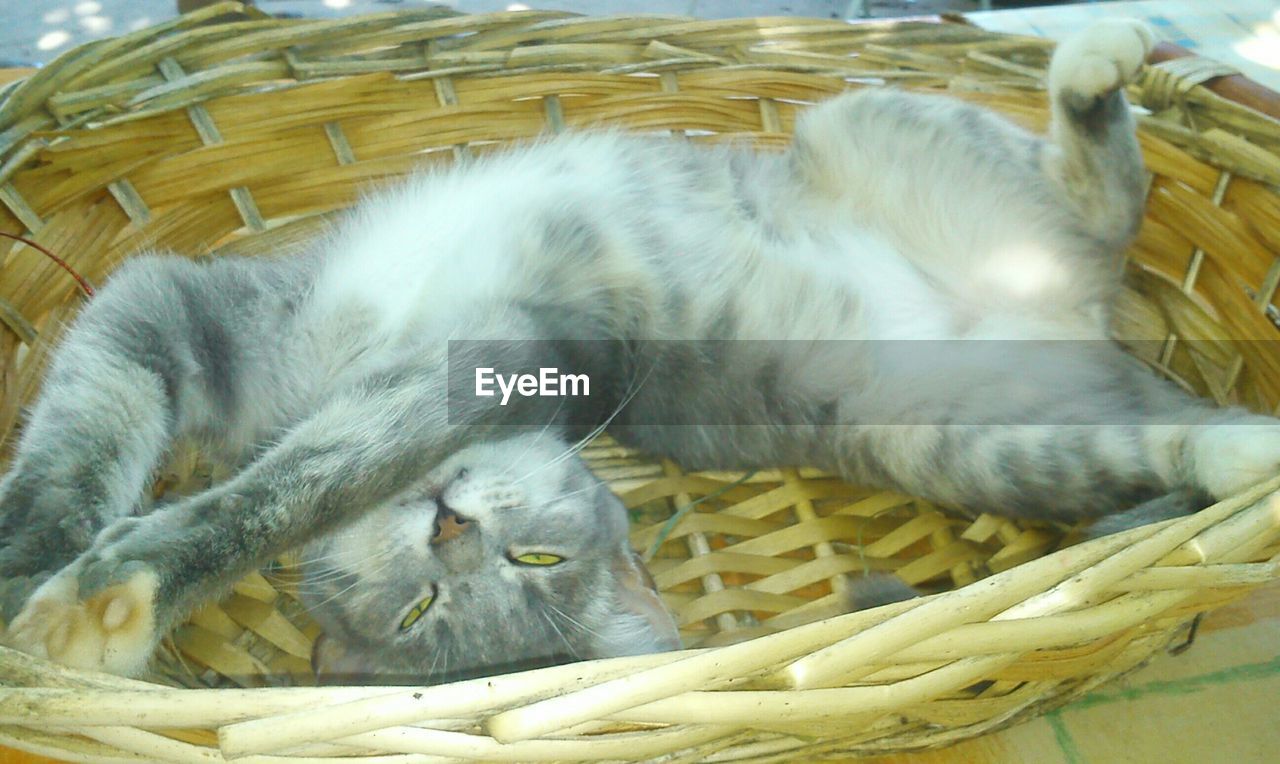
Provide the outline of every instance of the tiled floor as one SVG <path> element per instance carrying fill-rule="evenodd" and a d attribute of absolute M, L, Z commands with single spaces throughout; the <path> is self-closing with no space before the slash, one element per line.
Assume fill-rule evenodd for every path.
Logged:
<path fill-rule="evenodd" d="M 1058 711 L 1011 729 L 934 752 L 861 760 L 873 764 L 1119 764 L 1265 764 L 1280 760 L 1280 732 L 1276 725 L 1275 700 L 1280 697 L 1280 586 L 1279 582 L 1259 590 L 1241 602 L 1222 608 L 1205 619 L 1193 647 L 1179 656 L 1159 656 L 1145 668 Z"/>

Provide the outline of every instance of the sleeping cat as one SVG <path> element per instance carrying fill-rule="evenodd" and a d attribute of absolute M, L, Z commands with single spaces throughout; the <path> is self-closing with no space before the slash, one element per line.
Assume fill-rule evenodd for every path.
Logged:
<path fill-rule="evenodd" d="M 1123 512 L 1178 512 L 1237 491 L 1280 467 L 1280 426 L 1239 409 L 1213 409 L 1154 376 L 1108 340 L 1108 314 L 1118 286 L 1122 253 L 1141 220 L 1146 180 L 1122 86 L 1136 74 L 1152 39 L 1137 23 L 1104 22 L 1061 44 L 1050 65 L 1051 135 L 1042 140 L 979 108 L 951 100 L 884 90 L 841 96 L 806 111 L 783 155 L 608 132 L 558 136 L 442 172 L 426 172 L 364 201 L 336 231 L 301 256 L 197 264 L 173 257 L 139 257 L 122 266 L 66 334 L 2 487 L 0 575 L 40 585 L 8 628 L 7 643 L 69 664 L 136 673 L 162 634 L 193 607 L 284 550 L 313 541 L 315 612 L 333 632 L 320 660 L 334 672 L 371 672 L 370 662 L 430 679 L 519 664 L 675 647 L 674 629 L 624 548 L 621 509 L 576 458 L 578 438 L 607 423 L 618 439 L 697 468 L 816 464 L 856 481 L 985 511 L 1069 521 Z M 137 516 L 140 494 L 174 438 L 195 438 L 240 468 L 233 478 L 183 501 Z M 552 368 L 587 375 L 590 395 L 476 395 L 479 369 L 512 374 Z M 571 584 L 554 578 L 581 561 L 589 572 Z M 538 656 L 518 653 L 528 640 L 551 646 Z"/>

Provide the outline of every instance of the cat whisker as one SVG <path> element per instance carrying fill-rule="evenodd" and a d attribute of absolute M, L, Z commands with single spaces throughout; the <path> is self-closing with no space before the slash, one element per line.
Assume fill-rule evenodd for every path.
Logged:
<path fill-rule="evenodd" d="M 622 399 L 610 414 L 598 425 L 556 457 L 513 482 L 513 485 L 518 485 L 536 474 L 580 453 L 590 441 L 602 433 L 631 401 L 647 381 L 653 370 L 652 365 L 639 382 L 634 374 Z"/>
<path fill-rule="evenodd" d="M 332 550 L 326 554 L 319 554 L 308 556 L 298 556 L 297 561 L 297 566 L 314 565 L 343 557 L 345 552 L 340 549 L 338 544 L 334 544 Z M 364 540 L 364 533 L 357 537 L 354 532 L 347 530 L 330 532 L 326 537 L 331 540 L 350 540 L 354 539 L 359 542 Z M 389 546 L 384 545 L 374 547 L 374 553 L 365 559 L 373 559 L 391 553 L 395 550 Z"/>
<path fill-rule="evenodd" d="M 298 559 L 296 567 L 313 566 L 317 566 L 323 569 L 333 569 L 337 566 L 326 564 L 333 560 L 340 559 L 345 555 L 340 551 L 335 551 L 329 554 L 320 555 Z M 365 560 L 379 558 L 384 555 L 392 552 L 393 550 L 385 548 L 375 550 L 372 554 L 365 558 Z"/>
<path fill-rule="evenodd" d="M 567 621 L 579 631 L 595 637 L 602 637 L 600 633 L 584 624 L 580 621 L 561 610 L 552 603 L 547 602 L 546 605 L 554 612 Z"/>
<path fill-rule="evenodd" d="M 510 473 L 511 466 L 520 461 L 526 456 L 540 438 L 546 434 L 563 408 L 565 400 L 564 398 L 559 398 L 556 409 L 538 433 L 536 437 L 529 439 L 524 450 L 503 469 L 499 476 L 504 477 Z"/>
<path fill-rule="evenodd" d="M 436 672 L 437 665 L 444 650 L 449 648 L 448 647 L 447 643 L 442 650 L 439 643 L 434 643 L 435 645 L 432 656 L 432 660 L 428 672 L 428 677 L 433 677 L 437 675 Z"/>
<path fill-rule="evenodd" d="M 560 638 L 565 645 L 570 655 L 580 659 L 580 657 L 574 647 L 555 620 L 547 611 L 547 607 L 550 603 L 543 603 L 544 607 L 540 608 L 538 612 L 551 627 Z"/>
<path fill-rule="evenodd" d="M 525 503 L 518 504 L 502 505 L 502 510 L 525 510 L 536 509 L 549 506 L 556 503 L 579 495 L 591 493 L 599 489 L 598 485 L 593 484 L 584 488 L 566 492 L 555 495 L 545 502 L 539 504 Z"/>
<path fill-rule="evenodd" d="M 329 603 L 342 596 L 354 588 L 360 585 L 362 578 L 357 576 L 353 576 L 353 582 L 318 603 L 310 604 L 309 607 L 313 609 L 318 608 Z M 386 559 L 381 561 L 380 565 L 368 574 L 370 576 L 376 576 L 382 573 L 392 566 L 395 562 L 394 555 L 388 555 Z"/>
<path fill-rule="evenodd" d="M 321 584 L 340 579 L 351 574 L 349 566 L 319 565 L 316 572 L 308 572 L 303 575 L 303 581 L 309 584 Z M 359 567 L 363 568 L 371 564 L 378 565 L 377 572 L 385 568 L 384 564 L 393 554 L 393 550 L 379 550 L 356 563 Z M 309 560 L 301 562 L 299 568 L 314 566 L 319 562 L 319 558 L 315 560 Z"/>

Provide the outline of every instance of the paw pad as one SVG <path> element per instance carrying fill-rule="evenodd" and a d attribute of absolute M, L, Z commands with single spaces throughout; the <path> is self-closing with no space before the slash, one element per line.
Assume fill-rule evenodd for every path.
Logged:
<path fill-rule="evenodd" d="M 1070 37 L 1059 46 L 1053 57 L 1050 67 L 1050 89 L 1056 94 L 1063 94 L 1082 99 L 1093 99 L 1115 91 L 1135 78 L 1155 42 L 1154 34 L 1144 23 L 1128 19 L 1110 19 L 1093 24 L 1082 32 Z"/>
<path fill-rule="evenodd" d="M 74 667 L 127 675 L 136 673 L 144 667 L 154 647 L 157 637 L 154 619 L 154 599 L 158 585 L 158 577 L 148 569 L 134 567 L 124 581 L 105 587 L 82 601 L 79 596 L 79 566 L 72 565 L 39 587 L 14 620 L 5 636 L 5 642 L 18 649 Z"/>

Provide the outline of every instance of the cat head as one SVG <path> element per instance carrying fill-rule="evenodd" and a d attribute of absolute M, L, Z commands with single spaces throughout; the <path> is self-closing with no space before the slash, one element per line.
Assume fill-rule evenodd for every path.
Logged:
<path fill-rule="evenodd" d="M 322 683 L 434 683 L 571 661 L 679 649 L 677 629 L 628 542 L 628 518 L 621 503 L 558 438 L 547 435 L 526 435 L 466 448 L 443 463 L 414 488 L 308 546 L 303 555 L 303 601 L 325 632 L 316 644 L 312 660 Z"/>

